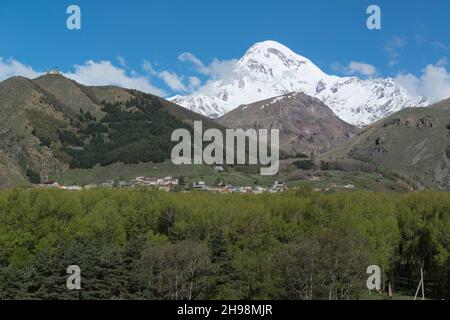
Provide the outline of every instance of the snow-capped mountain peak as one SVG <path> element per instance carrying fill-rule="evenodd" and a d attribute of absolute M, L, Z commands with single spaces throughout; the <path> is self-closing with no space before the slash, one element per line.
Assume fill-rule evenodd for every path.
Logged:
<path fill-rule="evenodd" d="M 286 72 L 290 72 L 295 71 L 302 74 L 302 76 L 311 80 L 315 80 L 323 78 L 326 75 L 308 59 L 297 54 L 285 46 L 275 41 L 265 41 L 252 46 L 238 62 L 238 69 L 243 69 L 247 71 L 265 76 L 269 79 L 278 78 L 284 76 Z"/>
<path fill-rule="evenodd" d="M 405 90 L 396 85 L 393 79 L 369 79 L 365 80 L 354 77 L 340 77 L 326 74 L 310 60 L 297 54 L 287 47 L 275 41 L 266 41 L 254 44 L 233 67 L 229 75 L 223 78 L 210 81 L 196 92 L 188 96 L 176 96 L 170 99 L 174 102 L 191 110 L 212 117 L 218 117 L 244 104 L 248 104 L 292 92 L 303 92 L 321 100 L 331 108 L 341 119 L 355 125 L 366 125 L 403 108 L 426 104 L 426 100 L 410 98 Z"/>

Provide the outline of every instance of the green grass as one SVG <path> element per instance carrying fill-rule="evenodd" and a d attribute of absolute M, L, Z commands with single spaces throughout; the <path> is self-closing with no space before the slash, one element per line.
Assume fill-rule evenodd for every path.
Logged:
<path fill-rule="evenodd" d="M 183 176 L 188 183 L 190 183 L 201 180 L 206 182 L 207 185 L 214 185 L 217 180 L 225 181 L 225 183 L 240 186 L 260 186 L 267 187 L 273 185 L 275 180 L 286 181 L 287 186 L 292 188 L 303 186 L 307 184 L 314 188 L 322 189 L 331 188 L 335 190 L 343 190 L 343 187 L 350 184 L 355 186 L 356 190 L 363 191 L 383 191 L 406 192 L 407 190 L 405 186 L 399 182 L 383 176 L 377 173 L 351 172 L 335 171 L 324 171 L 319 181 L 309 181 L 308 179 L 288 180 L 288 173 L 282 173 L 276 176 L 262 176 L 252 171 L 245 171 L 245 168 L 225 167 L 225 171 L 221 173 L 214 171 L 213 167 L 204 165 L 185 165 L 177 166 L 168 161 L 168 162 L 156 164 L 150 163 L 143 163 L 131 165 L 125 165 L 121 163 L 116 163 L 105 167 L 97 166 L 91 169 L 71 169 L 63 174 L 51 176 L 50 178 L 66 185 L 85 185 L 93 183 L 98 184 L 108 180 L 130 180 L 139 176 L 163 177 L 168 176 L 178 177 Z"/>
<path fill-rule="evenodd" d="M 93 183 L 101 183 L 107 180 L 130 180 L 139 176 L 145 176 L 158 177 L 173 176 L 177 177 L 181 176 L 185 177 L 188 182 L 203 180 L 209 185 L 213 185 L 218 178 L 222 179 L 228 184 L 232 184 L 246 186 L 254 186 L 256 181 L 260 185 L 265 186 L 273 184 L 275 177 L 263 177 L 256 174 L 249 174 L 238 171 L 230 167 L 225 167 L 225 172 L 221 173 L 214 171 L 213 167 L 204 165 L 185 165 L 177 166 L 169 162 L 156 164 L 150 163 L 143 163 L 131 165 L 125 165 L 121 163 L 116 163 L 106 167 L 97 166 L 91 169 L 71 169 L 63 174 L 51 176 L 50 178 L 67 185 L 85 185 Z"/>
<path fill-rule="evenodd" d="M 323 171 L 319 181 L 300 180 L 292 181 L 288 181 L 287 184 L 290 187 L 294 187 L 303 184 L 307 181 L 310 183 L 313 188 L 322 189 L 337 187 L 334 189 L 341 189 L 347 185 L 354 185 L 356 190 L 363 191 L 383 191 L 387 192 L 391 191 L 398 192 L 404 192 L 408 191 L 405 185 L 398 181 L 392 180 L 377 173 L 355 172 L 333 171 Z"/>

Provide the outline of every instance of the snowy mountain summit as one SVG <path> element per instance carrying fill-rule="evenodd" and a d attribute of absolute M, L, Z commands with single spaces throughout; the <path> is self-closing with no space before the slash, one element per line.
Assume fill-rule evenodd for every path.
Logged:
<path fill-rule="evenodd" d="M 351 124 L 360 126 L 369 124 L 386 116 L 407 107 L 424 106 L 428 104 L 425 98 L 413 98 L 409 96 L 405 89 L 398 86 L 392 78 L 382 79 L 362 79 L 355 77 L 340 77 L 326 74 L 310 60 L 295 53 L 284 45 L 274 41 L 265 41 L 252 46 L 241 59 L 237 62 L 226 76 L 208 82 L 196 92 L 188 96 L 175 96 L 169 100 L 198 113 L 215 118 L 219 117 L 243 104 L 248 104 L 292 92 L 301 92 L 321 100 L 332 109 L 339 118 Z"/>

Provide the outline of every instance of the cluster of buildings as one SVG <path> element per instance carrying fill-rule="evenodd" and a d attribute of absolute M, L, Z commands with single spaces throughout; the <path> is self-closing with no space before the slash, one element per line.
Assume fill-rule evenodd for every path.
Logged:
<path fill-rule="evenodd" d="M 60 189 L 72 191 L 79 191 L 83 190 L 83 187 L 76 185 L 69 186 L 65 186 L 57 182 L 57 181 L 50 180 L 36 186 L 38 188 L 45 188 Z"/>
<path fill-rule="evenodd" d="M 315 192 L 328 192 L 336 190 L 341 190 L 352 191 L 356 190 L 356 186 L 350 184 L 342 186 L 339 186 L 335 184 L 333 184 L 329 187 L 325 188 L 316 188 L 312 190 Z"/>
<path fill-rule="evenodd" d="M 166 191 L 171 191 L 176 187 L 180 185 L 179 180 L 180 179 L 169 176 L 164 178 L 146 177 L 140 176 L 142 177 L 136 177 L 135 179 L 131 180 L 128 186 L 143 187 L 148 187 Z M 119 187 L 123 187 L 121 186 L 119 185 Z"/>
<path fill-rule="evenodd" d="M 122 180 L 118 181 L 108 180 L 100 184 L 90 184 L 83 186 L 74 185 L 72 186 L 65 186 L 61 184 L 56 181 L 51 180 L 37 186 L 39 188 L 51 188 L 68 190 L 73 191 L 80 191 L 84 189 L 88 190 L 98 188 L 111 188 L 115 187 L 120 188 L 147 187 L 167 191 L 171 191 L 179 185 L 179 179 L 171 177 L 160 178 L 146 177 L 138 177 L 129 181 Z"/>
<path fill-rule="evenodd" d="M 37 186 L 39 188 L 48 188 L 61 189 L 71 191 L 75 191 L 88 190 L 98 188 L 126 188 L 145 187 L 169 192 L 174 191 L 176 187 L 181 187 L 179 179 L 170 176 L 163 178 L 147 177 L 141 176 L 128 181 L 123 180 L 119 181 L 108 180 L 100 184 L 91 184 L 83 186 L 74 185 L 70 186 L 65 186 L 55 181 L 51 180 Z M 276 181 L 272 186 L 267 188 L 259 186 L 252 187 L 248 186 L 236 186 L 232 185 L 220 186 L 209 186 L 203 181 L 199 181 L 192 184 L 192 187 L 181 186 L 186 190 L 203 191 L 218 193 L 245 193 L 260 194 L 268 192 L 273 193 L 283 192 L 287 190 L 287 188 L 283 182 Z"/>
<path fill-rule="evenodd" d="M 268 192 L 273 193 L 283 192 L 287 190 L 287 188 L 283 182 L 276 181 L 271 187 L 267 188 L 259 186 L 252 187 L 248 186 L 239 186 L 229 185 L 216 187 L 214 186 L 208 186 L 204 181 L 201 181 L 193 183 L 193 189 L 199 191 L 205 191 L 217 193 L 239 193 L 256 194 L 260 194 Z"/>

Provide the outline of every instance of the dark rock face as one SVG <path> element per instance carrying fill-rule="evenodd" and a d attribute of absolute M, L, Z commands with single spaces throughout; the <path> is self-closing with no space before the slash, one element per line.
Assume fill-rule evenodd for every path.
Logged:
<path fill-rule="evenodd" d="M 398 126 L 402 125 L 401 119 L 391 119 L 387 121 L 386 121 L 384 125 L 384 127 L 394 126 Z"/>
<path fill-rule="evenodd" d="M 375 144 L 378 146 L 382 144 L 384 140 L 382 137 L 380 137 L 376 139 Z"/>
<path fill-rule="evenodd" d="M 424 129 L 429 128 L 433 128 L 433 123 L 431 119 L 423 118 L 422 118 L 417 121 L 417 128 L 422 128 Z"/>

